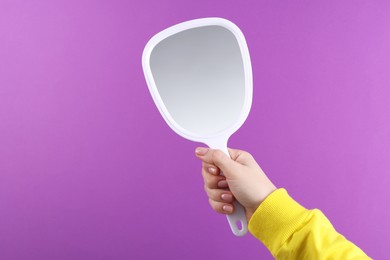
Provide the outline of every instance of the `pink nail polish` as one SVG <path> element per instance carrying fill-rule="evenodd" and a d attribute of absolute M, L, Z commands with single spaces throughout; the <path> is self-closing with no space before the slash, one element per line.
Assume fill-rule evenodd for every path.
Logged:
<path fill-rule="evenodd" d="M 232 200 L 232 195 L 228 194 L 222 194 L 221 197 L 221 199 L 227 202 L 231 202 Z"/>
<path fill-rule="evenodd" d="M 211 167 L 208 168 L 209 173 L 214 174 L 216 174 L 217 170 L 215 168 Z"/>
<path fill-rule="evenodd" d="M 219 188 L 227 188 L 228 186 L 228 184 L 226 180 L 222 180 L 218 182 L 217 185 Z"/>
<path fill-rule="evenodd" d="M 226 212 L 231 213 L 233 210 L 232 206 L 228 205 L 225 205 L 221 208 Z"/>
<path fill-rule="evenodd" d="M 195 151 L 196 154 L 200 155 L 204 155 L 208 152 L 208 148 L 200 147 L 198 147 Z"/>

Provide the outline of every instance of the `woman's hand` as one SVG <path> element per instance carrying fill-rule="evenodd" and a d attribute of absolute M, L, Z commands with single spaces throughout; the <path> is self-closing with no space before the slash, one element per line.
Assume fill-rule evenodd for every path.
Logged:
<path fill-rule="evenodd" d="M 205 190 L 209 198 L 209 202 L 212 208 L 217 212 L 225 214 L 230 214 L 234 212 L 233 200 L 237 199 L 240 203 L 245 208 L 248 221 L 257 208 L 266 197 L 276 189 L 272 182 L 268 178 L 257 163 L 250 153 L 241 150 L 229 149 L 230 157 L 225 154 L 221 151 L 208 148 L 198 147 L 195 152 L 196 156 L 202 161 L 202 173 L 205 185 Z M 220 175 L 222 171 L 224 175 Z"/>

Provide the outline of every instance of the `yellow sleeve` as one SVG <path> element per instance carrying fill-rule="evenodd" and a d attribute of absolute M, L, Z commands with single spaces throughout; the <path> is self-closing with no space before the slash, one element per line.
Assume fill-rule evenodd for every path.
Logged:
<path fill-rule="evenodd" d="M 343 236 L 337 232 L 329 221 L 319 209 L 307 210 L 291 198 L 285 189 L 278 189 L 269 195 L 261 204 L 254 213 L 249 222 L 249 231 L 265 245 L 276 259 L 371 259 L 358 247 L 349 241 Z"/>

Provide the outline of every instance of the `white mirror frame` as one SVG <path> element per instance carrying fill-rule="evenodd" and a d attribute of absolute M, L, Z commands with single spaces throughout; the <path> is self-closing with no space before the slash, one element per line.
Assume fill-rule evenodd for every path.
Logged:
<path fill-rule="evenodd" d="M 188 21 L 175 25 L 164 30 L 152 37 L 147 44 L 142 55 L 142 65 L 149 89 L 154 101 L 163 117 L 168 124 L 176 133 L 185 138 L 197 142 L 201 142 L 209 144 L 208 139 L 220 139 L 230 135 L 239 129 L 246 119 L 249 113 L 251 107 L 252 99 L 253 84 L 251 63 L 248 48 L 243 34 L 239 28 L 233 23 L 225 19 L 219 18 L 202 18 Z M 166 38 L 182 31 L 203 26 L 220 26 L 226 28 L 234 34 L 238 42 L 243 60 L 245 80 L 245 88 L 244 105 L 238 120 L 232 125 L 221 132 L 216 133 L 211 136 L 198 135 L 187 130 L 178 125 L 169 112 L 158 94 L 158 90 L 151 71 L 150 60 L 151 54 L 155 46 Z"/>

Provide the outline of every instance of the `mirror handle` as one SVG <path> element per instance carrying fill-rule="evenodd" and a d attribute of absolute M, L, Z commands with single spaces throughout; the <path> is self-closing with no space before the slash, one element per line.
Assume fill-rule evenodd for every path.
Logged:
<path fill-rule="evenodd" d="M 228 221 L 231 229 L 234 235 L 239 236 L 244 236 L 248 231 L 248 227 L 245 209 L 236 199 L 233 203 L 234 207 L 234 211 L 231 215 L 226 215 Z M 219 149 L 229 156 L 230 158 L 230 155 L 227 148 L 227 140 L 222 142 L 217 142 L 221 140 L 216 141 L 215 139 L 212 145 L 208 144 L 210 148 L 215 149 Z M 223 175 L 223 173 L 220 174 Z"/>
<path fill-rule="evenodd" d="M 231 215 L 226 215 L 228 221 L 231 229 L 234 235 L 239 236 L 244 236 L 248 231 L 248 227 L 245 209 L 236 199 L 233 203 L 234 207 L 234 211 Z M 226 148 L 222 149 L 221 150 L 230 157 L 230 155 L 228 151 L 226 146 Z"/>
<path fill-rule="evenodd" d="M 243 236 L 248 232 L 248 228 L 245 210 L 243 206 L 236 200 L 233 202 L 235 210 L 233 214 L 227 215 L 226 215 L 233 234 L 237 236 Z"/>

